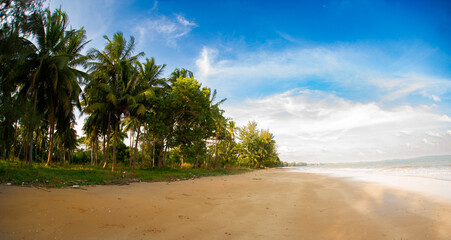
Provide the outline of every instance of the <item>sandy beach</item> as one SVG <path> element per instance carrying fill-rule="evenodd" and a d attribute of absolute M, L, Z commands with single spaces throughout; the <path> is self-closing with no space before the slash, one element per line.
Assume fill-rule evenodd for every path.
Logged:
<path fill-rule="evenodd" d="M 410 239 L 451 239 L 451 202 L 444 200 L 387 187 L 379 184 L 354 181 L 315 174 L 288 172 L 282 169 L 272 169 L 251 172 L 243 175 L 212 177 L 167 183 L 137 183 L 126 186 L 103 186 L 83 187 L 79 189 L 39 189 L 34 187 L 0 186 L 0 239 Z"/>

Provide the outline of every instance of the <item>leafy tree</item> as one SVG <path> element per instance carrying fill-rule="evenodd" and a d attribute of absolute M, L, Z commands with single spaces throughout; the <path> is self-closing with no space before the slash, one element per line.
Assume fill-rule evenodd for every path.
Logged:
<path fill-rule="evenodd" d="M 247 126 L 239 129 L 239 138 L 241 141 L 239 144 L 240 154 L 239 158 L 240 162 L 253 167 L 257 168 L 277 166 L 281 164 L 276 151 L 276 146 L 275 142 L 274 137 L 269 131 L 265 130 L 258 130 L 256 122 L 249 122 Z"/>
<path fill-rule="evenodd" d="M 174 113 L 175 113 L 174 118 L 175 122 L 174 129 L 174 133 L 171 139 L 171 146 L 181 146 L 182 162 L 183 165 L 183 157 L 190 147 L 197 145 L 197 147 L 203 147 L 203 140 L 209 137 L 211 123 L 210 106 L 210 98 L 209 100 L 210 90 L 207 88 L 201 88 L 201 84 L 197 82 L 194 78 L 179 77 L 172 85 L 172 90 L 170 96 Z"/>

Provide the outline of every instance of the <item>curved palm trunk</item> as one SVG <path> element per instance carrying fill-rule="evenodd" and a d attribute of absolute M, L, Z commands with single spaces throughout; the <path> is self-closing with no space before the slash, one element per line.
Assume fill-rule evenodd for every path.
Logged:
<path fill-rule="evenodd" d="M 115 125 L 115 128 L 113 140 L 114 140 L 113 147 L 113 154 L 112 167 L 112 171 L 115 171 L 116 159 L 116 151 L 117 139 L 117 135 L 119 123 L 120 122 L 119 119 Z"/>

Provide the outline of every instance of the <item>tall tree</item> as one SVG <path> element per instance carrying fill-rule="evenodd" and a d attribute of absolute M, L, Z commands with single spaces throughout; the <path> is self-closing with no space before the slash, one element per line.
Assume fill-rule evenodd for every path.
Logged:
<path fill-rule="evenodd" d="M 188 154 L 190 148 L 197 145 L 198 148 L 204 145 L 204 139 L 208 138 L 212 125 L 210 107 L 210 91 L 207 87 L 202 88 L 200 83 L 193 78 L 179 77 L 172 85 L 172 90 L 169 97 L 172 104 L 174 116 L 173 117 L 174 121 L 173 134 L 170 143 L 172 147 L 178 146 L 181 148 L 182 160 L 183 165 L 183 157 Z"/>
<path fill-rule="evenodd" d="M 1 26 L 0 31 L 0 134 L 2 137 L 0 144 L 3 148 L 3 153 L 5 158 L 8 150 L 11 154 L 11 143 L 15 142 L 15 137 L 18 124 L 17 121 L 25 115 L 30 105 L 22 99 L 18 99 L 17 91 L 21 88 L 23 83 L 29 81 L 30 71 L 35 68 L 35 64 L 29 59 L 35 55 L 35 47 L 31 41 L 26 37 L 30 35 L 30 27 L 29 20 L 31 15 L 36 14 L 41 14 L 42 0 L 3 0 L 0 5 L 0 22 Z M 28 162 L 32 167 L 32 161 Z"/>
<path fill-rule="evenodd" d="M 28 140 L 29 146 L 28 155 L 29 165 L 32 166 L 33 140 L 33 132 L 37 130 L 37 126 L 41 120 L 45 119 L 50 126 L 49 152 L 47 162 L 48 165 L 51 159 L 52 151 L 51 145 L 53 141 L 53 137 L 55 128 L 57 111 L 61 111 L 67 116 L 73 109 L 74 102 L 78 107 L 78 97 L 81 90 L 78 83 L 78 79 L 84 76 L 83 72 L 74 68 L 83 62 L 82 48 L 87 44 L 84 28 L 77 30 L 71 29 L 67 30 L 68 24 L 68 18 L 66 14 L 59 9 L 52 13 L 47 9 L 42 12 L 36 12 L 31 15 L 24 28 L 36 40 L 32 42 L 24 36 L 14 35 L 14 38 L 20 42 L 21 49 L 26 50 L 15 58 L 14 67 L 9 69 L 18 69 L 8 76 L 20 88 L 14 90 L 20 92 L 21 99 L 22 103 L 31 102 L 33 107 L 20 117 L 27 117 L 24 122 L 27 126 L 29 132 Z"/>
<path fill-rule="evenodd" d="M 97 102 L 92 103 L 94 111 L 102 105 L 108 113 L 109 125 L 113 126 L 113 148 L 112 171 L 115 171 L 116 159 L 116 154 L 117 136 L 122 116 L 130 111 L 130 107 L 135 106 L 136 102 L 133 96 L 138 80 L 134 64 L 144 53 L 142 52 L 136 55 L 133 55 L 135 44 L 134 36 L 128 42 L 120 31 L 114 34 L 112 40 L 105 35 L 106 45 L 103 51 L 92 49 L 89 55 L 94 60 L 89 63 L 91 73 L 100 81 L 95 90 L 102 92 L 99 96 L 104 96 Z"/>
<path fill-rule="evenodd" d="M 75 30 L 73 29 L 66 30 L 68 27 L 68 19 L 67 14 L 58 9 L 53 14 L 47 8 L 44 15 L 35 15 L 32 24 L 32 29 L 35 34 L 37 45 L 37 56 L 36 60 L 38 67 L 32 71 L 32 79 L 25 89 L 32 92 L 33 98 L 33 112 L 37 111 L 45 113 L 45 117 L 50 125 L 49 140 L 49 151 L 46 166 L 50 164 L 52 155 L 52 147 L 56 122 L 57 124 L 57 113 L 60 112 L 60 116 L 66 119 L 68 115 L 72 113 L 74 105 L 80 108 L 79 99 L 79 95 L 81 91 L 78 80 L 86 76 L 84 72 L 76 69 L 76 67 L 82 64 L 85 59 L 81 52 L 84 46 L 88 43 L 84 29 Z M 30 146 L 30 155 L 32 150 Z"/>
<path fill-rule="evenodd" d="M 137 132 L 134 147 L 132 141 L 131 148 L 131 159 L 132 169 L 135 169 L 135 162 L 137 158 L 138 142 L 140 138 L 141 126 L 145 125 L 147 119 L 153 110 L 153 100 L 155 97 L 155 93 L 161 92 L 159 88 L 167 87 L 166 80 L 160 77 L 166 65 L 157 65 L 154 58 L 148 59 L 148 57 L 144 63 L 137 62 L 136 64 L 138 77 L 138 81 L 135 87 L 133 95 L 135 103 L 130 105 L 130 112 L 129 116 L 132 129 L 136 129 Z M 143 160 L 140 167 L 144 167 L 144 162 Z"/>

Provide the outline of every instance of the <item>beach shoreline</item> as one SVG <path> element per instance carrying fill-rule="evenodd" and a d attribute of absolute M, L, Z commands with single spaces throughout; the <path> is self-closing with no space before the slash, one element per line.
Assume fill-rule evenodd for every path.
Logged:
<path fill-rule="evenodd" d="M 334 169 L 304 168 L 287 168 L 287 170 L 292 172 L 309 173 L 326 175 L 326 176 L 339 178 L 353 181 L 382 184 L 387 187 L 398 189 L 403 191 L 407 191 L 434 198 L 444 199 L 446 201 L 451 201 L 451 185 L 451 181 L 447 179 L 437 179 L 432 177 L 409 175 L 401 175 L 379 171 L 376 169 L 371 171 L 368 169 Z"/>
<path fill-rule="evenodd" d="M 0 239 L 410 239 L 451 239 L 451 201 L 389 187 L 379 184 L 346 179 L 319 174 L 291 172 L 285 169 L 269 169 L 256 171 L 240 175 L 210 177 L 176 182 L 136 183 L 126 186 L 102 186 L 84 187 L 80 189 L 43 189 L 0 185 Z"/>

